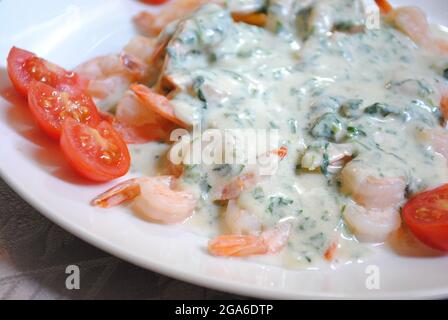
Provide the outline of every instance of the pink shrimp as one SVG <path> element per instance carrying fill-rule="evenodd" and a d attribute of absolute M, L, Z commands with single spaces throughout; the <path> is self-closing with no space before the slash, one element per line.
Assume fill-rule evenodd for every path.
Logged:
<path fill-rule="evenodd" d="M 428 46 L 431 39 L 429 25 L 425 13 L 421 9 L 414 7 L 401 7 L 392 11 L 390 18 L 392 19 L 396 27 L 400 30 L 406 34 L 418 44 L 424 46 Z"/>
<path fill-rule="evenodd" d="M 246 257 L 254 255 L 261 255 L 277 253 L 281 251 L 286 245 L 290 234 L 291 226 L 289 223 L 281 223 L 274 229 L 265 231 L 258 235 L 222 235 L 209 242 L 208 250 L 212 255 L 226 257 Z"/>
<path fill-rule="evenodd" d="M 399 211 L 396 207 L 392 207 L 383 209 L 370 209 L 354 204 L 349 204 L 344 211 L 344 218 L 349 227 L 358 240 L 363 242 L 378 243 L 383 242 L 388 238 L 390 234 L 397 230 L 401 224 L 401 220 Z"/>
<path fill-rule="evenodd" d="M 148 178 L 135 178 L 123 182 L 115 186 L 93 199 L 90 203 L 94 206 L 98 206 L 104 208 L 108 208 L 116 206 L 133 199 L 140 194 L 140 184 L 146 182 Z"/>
<path fill-rule="evenodd" d="M 184 128 L 189 128 L 190 126 L 182 121 L 176 116 L 175 111 L 173 106 L 168 98 L 155 92 L 146 86 L 138 84 L 131 85 L 131 90 L 135 93 L 148 108 L 162 117 Z"/>
<path fill-rule="evenodd" d="M 175 185 L 175 179 L 170 176 L 163 176 L 154 178 L 153 178 L 141 185 L 141 194 L 134 200 L 133 207 L 134 211 L 144 218 L 149 220 L 167 224 L 172 224 L 181 222 L 190 217 L 193 213 L 197 203 L 197 199 L 195 195 L 186 191 L 179 191 L 174 189 Z"/>
<path fill-rule="evenodd" d="M 228 200 L 237 198 L 241 193 L 242 191 L 247 190 L 255 186 L 257 182 L 257 177 L 255 173 L 246 173 L 235 178 L 228 184 L 222 189 L 221 195 L 217 198 L 220 200 Z"/>
<path fill-rule="evenodd" d="M 346 193 L 350 195 L 357 204 L 352 203 L 348 205 L 344 213 L 344 219 L 355 235 L 358 240 L 365 242 L 383 242 L 391 232 L 395 231 L 399 226 L 401 221 L 398 209 L 399 205 L 403 202 L 405 193 L 406 181 L 404 177 L 384 178 L 379 178 L 369 175 L 364 174 L 362 168 L 352 161 L 345 166 L 341 173 L 342 190 Z"/>
<path fill-rule="evenodd" d="M 138 215 L 147 220 L 165 224 L 172 224 L 182 222 L 192 215 L 196 206 L 197 200 L 196 196 L 190 192 L 177 190 L 175 188 L 176 179 L 171 176 L 159 176 L 161 177 L 142 178 L 132 179 L 121 183 L 95 198 L 92 202 L 92 205 L 107 208 L 118 205 L 126 201 L 132 201 L 132 208 Z"/>
<path fill-rule="evenodd" d="M 394 9 L 387 0 L 375 0 L 380 9 L 383 14 L 387 15 L 387 19 L 393 23 L 397 28 L 407 35 L 417 44 L 430 50 L 443 54 L 448 54 L 448 41 L 444 39 L 436 38 L 432 35 L 426 15 L 421 9 L 414 7 L 401 7 Z"/>
<path fill-rule="evenodd" d="M 440 110 L 442 114 L 442 116 L 444 120 L 444 126 L 446 127 L 448 123 L 448 90 L 444 90 L 442 93 L 442 95 L 440 103 Z"/>
<path fill-rule="evenodd" d="M 253 170 L 240 175 L 234 178 L 220 190 L 214 194 L 216 194 L 215 200 L 229 200 L 238 198 L 243 191 L 252 189 L 261 179 L 260 174 L 255 166 Z M 286 145 L 265 154 L 263 154 L 258 158 L 265 158 L 274 155 L 278 156 L 278 159 L 282 160 L 286 157 L 288 153 L 288 149 Z"/>
<path fill-rule="evenodd" d="M 332 173 L 337 173 L 345 164 L 351 160 L 354 153 L 356 153 L 356 147 L 350 144 L 330 144 L 326 149 L 320 148 L 310 148 L 306 151 L 302 157 L 301 162 L 301 167 L 310 171 L 321 170 L 322 166 L 324 162 L 324 154 L 327 154 L 329 162 L 328 171 Z"/>
<path fill-rule="evenodd" d="M 245 235 L 259 235 L 263 229 L 263 225 L 259 218 L 259 217 L 244 209 L 239 206 L 236 200 L 229 200 L 227 206 L 224 218 L 227 227 L 232 234 Z"/>
<path fill-rule="evenodd" d="M 345 166 L 341 173 L 342 188 L 345 193 L 350 194 L 355 201 L 361 205 L 369 209 L 375 208 L 379 209 L 383 209 L 396 206 L 400 204 L 404 198 L 406 183 L 405 179 L 402 177 L 386 178 L 379 178 L 372 176 L 363 174 L 362 169 L 357 166 L 356 162 L 352 161 Z"/>
<path fill-rule="evenodd" d="M 428 129 L 423 131 L 419 131 L 418 136 L 421 142 L 431 147 L 436 152 L 440 154 L 448 161 L 448 132 L 440 128 L 435 128 L 433 129 Z"/>
<path fill-rule="evenodd" d="M 336 255 L 338 249 L 338 245 L 339 245 L 337 241 L 333 242 L 331 244 L 325 252 L 324 255 L 325 260 L 330 261 L 330 262 L 333 261 Z"/>
<path fill-rule="evenodd" d="M 150 61 L 157 43 L 157 38 L 149 38 L 142 36 L 136 36 L 124 47 L 123 52 L 133 56 L 137 58 L 146 63 Z"/>
<path fill-rule="evenodd" d="M 155 14 L 145 11 L 140 13 L 134 17 L 134 22 L 141 32 L 146 35 L 154 37 L 158 35 L 168 24 L 176 20 L 178 20 L 192 13 L 202 5 L 211 2 L 222 4 L 223 0 L 216 0 L 212 1 L 208 0 L 173 0 L 159 12 Z"/>
<path fill-rule="evenodd" d="M 393 9 L 392 5 L 386 0 L 375 0 L 376 3 L 380 10 L 382 14 L 386 14 L 390 13 Z"/>
<path fill-rule="evenodd" d="M 90 81 L 87 90 L 90 95 L 102 106 L 107 109 L 113 106 L 118 102 L 129 87 L 131 83 L 145 79 L 147 77 L 149 68 L 148 65 L 135 56 L 125 53 L 124 54 L 101 56 L 86 62 L 75 69 L 75 71 Z"/>
<path fill-rule="evenodd" d="M 129 90 L 125 93 L 123 97 L 117 105 L 115 118 L 116 120 L 114 127 L 119 126 L 118 131 L 124 136 L 126 143 L 144 143 L 150 141 L 164 141 L 169 139 L 169 135 L 176 127 L 176 125 L 162 117 L 149 108 L 147 106 L 134 92 Z"/>

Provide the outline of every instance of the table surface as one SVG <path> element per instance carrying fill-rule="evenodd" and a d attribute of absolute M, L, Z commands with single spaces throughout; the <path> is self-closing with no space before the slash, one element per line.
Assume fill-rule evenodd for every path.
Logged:
<path fill-rule="evenodd" d="M 4 181 L 0 179 L 0 299 L 140 299 L 243 299 L 241 297 L 200 287 L 172 279 L 138 267 L 117 258 L 88 244 L 64 230 L 50 221 L 29 205 L 14 192 Z M 77 265 L 80 270 L 80 290 L 68 290 L 65 284 L 68 276 L 65 272 L 68 265 Z"/>

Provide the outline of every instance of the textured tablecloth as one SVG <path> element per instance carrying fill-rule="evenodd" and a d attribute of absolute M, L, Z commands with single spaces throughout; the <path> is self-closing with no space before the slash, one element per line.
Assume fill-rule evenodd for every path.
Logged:
<path fill-rule="evenodd" d="M 175 280 L 135 266 L 110 255 L 82 241 L 54 224 L 34 209 L 18 196 L 4 181 L 0 179 L 0 299 L 234 299 L 240 297 L 203 288 Z M 80 290 L 67 290 L 65 283 L 68 276 L 65 272 L 68 265 L 79 265 L 81 275 Z"/>

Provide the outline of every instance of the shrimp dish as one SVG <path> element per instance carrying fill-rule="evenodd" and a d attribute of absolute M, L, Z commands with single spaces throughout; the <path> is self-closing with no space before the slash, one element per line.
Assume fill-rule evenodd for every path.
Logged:
<path fill-rule="evenodd" d="M 448 35 L 429 23 L 424 11 L 414 7 L 399 7 L 385 0 L 375 0 L 376 7 L 367 6 L 360 0 L 210 0 L 172 0 L 161 6 L 138 14 L 133 21 L 139 33 L 120 52 L 93 58 L 69 72 L 23 49 L 13 47 L 8 57 L 8 74 L 16 90 L 26 98 L 38 126 L 58 143 L 69 164 L 81 176 L 96 183 L 108 183 L 101 195 L 92 195 L 92 204 L 100 212 L 116 206 L 126 207 L 145 223 L 180 224 L 203 231 L 209 239 L 206 251 L 218 259 L 260 256 L 275 258 L 284 266 L 308 268 L 364 259 L 379 246 L 388 246 L 404 230 L 424 249 L 443 256 L 448 251 Z"/>

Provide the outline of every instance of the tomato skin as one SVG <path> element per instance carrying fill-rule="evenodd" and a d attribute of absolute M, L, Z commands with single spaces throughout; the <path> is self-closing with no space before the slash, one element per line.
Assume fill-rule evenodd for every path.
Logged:
<path fill-rule="evenodd" d="M 91 128 L 85 124 L 79 123 L 69 117 L 63 122 L 60 144 L 62 150 L 69 164 L 82 176 L 90 180 L 98 182 L 105 182 L 115 179 L 124 175 L 129 171 L 130 165 L 130 155 L 127 146 L 121 137 L 108 122 L 104 121 L 99 124 L 96 128 Z"/>
<path fill-rule="evenodd" d="M 19 93 L 25 96 L 27 95 L 28 88 L 28 84 L 32 79 L 30 75 L 26 72 L 25 67 L 25 62 L 31 58 L 36 56 L 35 54 L 25 50 L 14 47 L 10 51 L 7 60 L 7 71 L 10 79 L 13 85 Z"/>
<path fill-rule="evenodd" d="M 423 243 L 435 249 L 448 252 L 448 184 L 433 190 L 421 193 L 415 196 L 407 202 L 403 209 L 403 218 L 412 233 Z"/>
<path fill-rule="evenodd" d="M 96 127 L 100 123 L 101 119 L 100 115 L 93 101 L 90 96 L 81 93 L 77 94 L 73 94 L 59 91 L 44 83 L 33 80 L 29 87 L 28 94 L 28 100 L 30 109 L 38 125 L 46 134 L 55 139 L 60 139 L 62 123 L 65 118 L 70 117 L 74 118 L 76 121 L 84 123 L 92 127 Z"/>
<path fill-rule="evenodd" d="M 62 91 L 73 92 L 79 92 L 85 90 L 88 85 L 88 80 L 82 78 L 75 73 L 66 70 L 43 59 L 38 57 L 33 53 L 19 48 L 13 47 L 10 51 L 7 60 L 7 68 L 9 77 L 16 90 L 24 96 L 27 96 L 29 87 L 32 81 L 39 81 L 47 84 Z"/>

